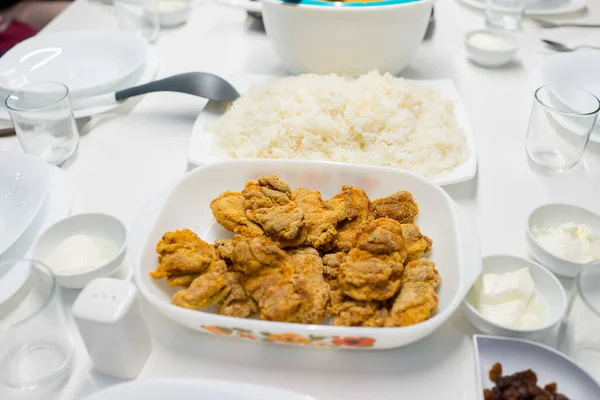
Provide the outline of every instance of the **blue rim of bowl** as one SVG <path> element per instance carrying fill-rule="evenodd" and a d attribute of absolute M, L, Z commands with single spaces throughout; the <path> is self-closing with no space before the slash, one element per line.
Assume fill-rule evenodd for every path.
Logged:
<path fill-rule="evenodd" d="M 293 5 L 307 5 L 331 7 L 344 8 L 380 6 L 393 5 L 397 5 L 421 2 L 423 0 L 393 0 L 371 1 L 362 1 L 358 0 L 348 1 L 338 1 L 316 0 L 281 0 L 282 3 Z"/>

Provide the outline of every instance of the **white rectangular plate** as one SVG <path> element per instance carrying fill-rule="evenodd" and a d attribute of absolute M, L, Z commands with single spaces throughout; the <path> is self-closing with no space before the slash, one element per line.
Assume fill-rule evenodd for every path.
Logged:
<path fill-rule="evenodd" d="M 475 176 L 477 169 L 477 157 L 472 128 L 467 114 L 454 83 L 450 80 L 423 80 L 414 82 L 419 85 L 429 87 L 438 91 L 442 97 L 455 102 L 455 117 L 466 138 L 470 154 L 469 159 L 449 173 L 433 180 L 440 185 L 448 185 L 470 180 Z M 224 161 L 213 154 L 214 134 L 204 129 L 206 125 L 218 119 L 223 113 L 223 109 L 220 103 L 209 102 L 198 117 L 192 131 L 187 159 L 190 164 L 198 166 Z M 253 84 L 265 83 L 278 77 L 250 74 L 237 74 L 227 78 L 236 88 L 241 93 L 245 93 Z"/>

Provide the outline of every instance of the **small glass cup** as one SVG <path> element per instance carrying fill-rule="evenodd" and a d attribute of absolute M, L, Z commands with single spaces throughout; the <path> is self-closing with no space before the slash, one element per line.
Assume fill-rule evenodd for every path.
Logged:
<path fill-rule="evenodd" d="M 565 171 L 573 167 L 581 160 L 600 109 L 600 101 L 592 93 L 576 87 L 547 85 L 541 87 L 536 90 L 526 138 L 526 148 L 527 154 L 532 163 L 545 170 L 553 172 Z"/>
<path fill-rule="evenodd" d="M 118 25 L 120 30 L 136 32 L 143 37 L 150 43 L 154 43 L 158 38 L 160 31 L 159 6 L 157 0 L 114 0 L 113 2 Z"/>
<path fill-rule="evenodd" d="M 60 166 L 76 152 L 79 141 L 79 134 L 69 99 L 69 91 L 65 85 L 55 82 L 41 82 L 24 86 L 8 95 L 5 101 L 7 107 L 21 146 L 26 153 L 40 157 L 48 163 Z"/>
<path fill-rule="evenodd" d="M 34 391 L 50 388 L 64 382 L 71 369 L 74 341 L 66 326 L 65 311 L 55 277 L 49 268 L 43 264 L 32 260 L 0 262 L 0 285 L 4 282 L 11 283 L 3 285 L 3 291 L 14 291 L 0 302 L 0 383 L 17 390 Z"/>
<path fill-rule="evenodd" d="M 600 264 L 591 264 L 583 268 L 576 279 L 574 291 L 571 297 L 564 317 L 559 329 L 557 339 L 557 348 L 572 358 L 593 377 L 596 381 L 600 382 Z"/>
<path fill-rule="evenodd" d="M 490 28 L 494 28 L 512 31 L 521 30 L 526 0 L 486 0 L 485 17 L 486 26 Z"/>

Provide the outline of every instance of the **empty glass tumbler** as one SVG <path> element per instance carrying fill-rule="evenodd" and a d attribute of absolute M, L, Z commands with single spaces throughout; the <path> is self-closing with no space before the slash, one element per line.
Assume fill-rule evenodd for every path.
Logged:
<path fill-rule="evenodd" d="M 0 261 L 0 383 L 12 388 L 27 391 L 39 390 L 54 386 L 64 381 L 70 371 L 74 342 L 67 328 L 64 308 L 55 276 L 47 266 L 32 260 Z"/>
<path fill-rule="evenodd" d="M 158 0 L 114 0 L 114 7 L 118 25 L 120 30 L 131 31 L 135 32 L 145 38 L 148 42 L 153 43 L 157 40 L 160 32 L 160 24 L 159 17 Z"/>
<path fill-rule="evenodd" d="M 558 172 L 568 170 L 574 166 L 581 160 L 600 109 L 600 101 L 591 93 L 580 88 L 565 86 L 548 86 L 539 87 L 535 92 L 526 139 L 526 148 L 527 154 L 532 163 L 545 170 Z"/>
<path fill-rule="evenodd" d="M 486 0 L 485 17 L 487 27 L 513 31 L 521 29 L 526 0 Z"/>
<path fill-rule="evenodd" d="M 48 163 L 55 165 L 61 165 L 76 152 L 79 141 L 79 134 L 73 114 L 69 97 L 69 90 L 65 85 L 54 82 L 42 82 L 27 85 L 11 93 L 6 99 L 5 103 L 7 107 L 21 146 L 26 153 L 39 157 Z"/>
<path fill-rule="evenodd" d="M 600 265 L 591 264 L 584 268 L 577 277 L 575 284 L 574 292 L 571 297 L 565 316 L 559 328 L 557 348 L 572 358 L 600 383 Z"/>

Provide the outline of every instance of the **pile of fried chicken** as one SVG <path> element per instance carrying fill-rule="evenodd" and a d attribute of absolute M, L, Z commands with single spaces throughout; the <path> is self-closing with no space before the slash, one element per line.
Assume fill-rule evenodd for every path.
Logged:
<path fill-rule="evenodd" d="M 319 191 L 301 188 L 293 190 L 279 176 L 271 175 L 248 182 L 242 192 L 226 192 L 212 201 L 210 206 L 217 223 L 235 234 L 232 239 L 217 240 L 212 246 L 187 229 L 166 233 L 158 243 L 159 265 L 150 275 L 155 279 L 166 278 L 170 287 L 184 287 L 173 295 L 172 304 L 198 311 L 215 304 L 217 314 L 245 318 L 258 314 L 262 320 L 318 324 L 333 316 L 334 326 L 398 327 L 415 324 L 428 319 L 438 308 L 438 297 L 435 290 L 442 282 L 433 262 L 423 257 L 431 249 L 432 241 L 421 233 L 414 220 L 419 211 L 410 192 L 401 191 L 387 197 L 370 201 L 365 192 L 358 187 L 344 186 L 342 191 L 329 200 L 323 200 Z"/>

